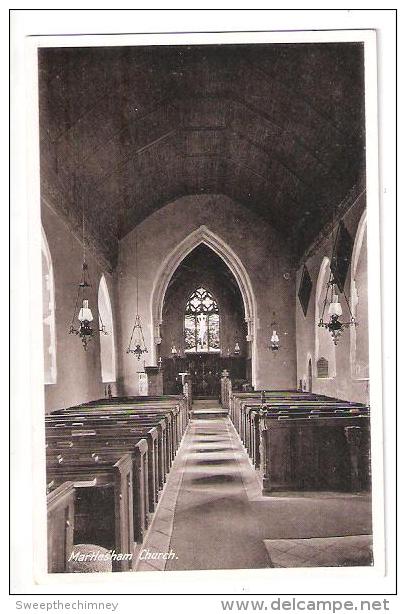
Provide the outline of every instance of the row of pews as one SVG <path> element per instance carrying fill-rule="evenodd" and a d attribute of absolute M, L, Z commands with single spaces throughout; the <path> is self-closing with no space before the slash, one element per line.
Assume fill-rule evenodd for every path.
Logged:
<path fill-rule="evenodd" d="M 254 466 L 260 473 L 264 494 L 298 491 L 331 491 L 358 492 L 370 490 L 370 424 L 369 407 L 360 403 L 348 402 L 322 395 L 292 390 L 267 390 L 256 392 L 232 392 L 227 399 L 231 419 L 245 446 Z"/>
<path fill-rule="evenodd" d="M 98 400 L 76 406 L 54 411 L 45 418 L 48 531 L 48 572 L 65 572 L 70 570 L 69 563 L 75 544 L 93 544 L 114 553 L 112 561 L 113 571 L 127 571 L 133 568 L 135 547 L 142 544 L 163 487 L 188 421 L 188 403 L 183 395 L 154 397 L 120 397 Z"/>

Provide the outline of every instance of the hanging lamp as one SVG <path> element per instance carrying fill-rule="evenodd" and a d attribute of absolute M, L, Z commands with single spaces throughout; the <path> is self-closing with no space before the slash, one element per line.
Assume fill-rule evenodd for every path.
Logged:
<path fill-rule="evenodd" d="M 272 330 L 272 334 L 270 338 L 270 340 L 269 349 L 273 352 L 277 352 L 280 348 L 280 342 L 279 337 L 277 333 L 277 323 L 274 319 L 271 323 Z M 275 319 L 275 311 L 273 311 L 273 316 Z"/>
<path fill-rule="evenodd" d="M 358 324 L 352 314 L 350 306 L 346 295 L 344 291 L 343 292 L 348 308 L 350 316 L 350 320 L 346 322 L 342 322 L 340 318 L 343 312 L 338 293 L 338 288 L 335 282 L 333 273 L 330 271 L 329 280 L 327 284 L 326 293 L 323 305 L 323 311 L 318 326 L 327 329 L 331 334 L 334 344 L 337 345 L 340 337 L 345 329 L 351 326 L 357 326 Z M 329 303 L 327 311 L 328 319 L 325 319 L 326 308 L 328 303 Z"/>
<path fill-rule="evenodd" d="M 135 354 L 138 360 L 139 360 L 144 353 L 148 353 L 144 337 L 139 310 L 139 286 L 138 263 L 138 237 L 136 229 L 135 248 L 136 270 L 136 312 L 135 319 L 127 351 L 128 354 Z"/>
<path fill-rule="evenodd" d="M 270 349 L 273 351 L 278 351 L 279 349 L 279 337 L 277 334 L 276 330 L 273 330 L 270 340 Z"/>
<path fill-rule="evenodd" d="M 79 335 L 85 352 L 89 342 L 92 338 L 94 334 L 93 324 L 94 318 L 89 303 L 88 289 L 91 288 L 88 276 L 88 265 L 86 261 L 85 223 L 84 206 L 82 200 L 82 243 L 83 249 L 82 274 L 78 286 L 75 304 L 72 318 L 69 330 L 69 334 L 74 334 Z M 99 313 L 99 326 L 98 331 L 108 335 Z M 75 324 L 79 320 L 79 325 Z"/>
<path fill-rule="evenodd" d="M 358 325 L 351 311 L 350 305 L 344 289 L 345 275 L 341 282 L 342 292 L 346 301 L 350 317 L 349 321 L 343 322 L 340 319 L 343 313 L 342 307 L 339 298 L 339 285 L 336 280 L 330 263 L 330 270 L 329 279 L 326 285 L 326 292 L 323 305 L 323 311 L 318 326 L 327 329 L 330 333 L 332 337 L 334 345 L 337 345 L 340 337 L 345 329 L 354 326 Z M 337 261 L 337 244 L 340 231 L 340 225 L 333 244 L 332 257 L 331 262 Z M 325 319 L 326 310 L 328 317 Z M 338 271 L 338 264 L 336 268 Z"/>

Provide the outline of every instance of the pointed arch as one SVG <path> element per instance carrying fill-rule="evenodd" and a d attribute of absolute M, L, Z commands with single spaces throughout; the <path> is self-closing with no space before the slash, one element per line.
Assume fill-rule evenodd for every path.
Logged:
<path fill-rule="evenodd" d="M 112 307 L 107 284 L 104 274 L 100 278 L 98 293 L 98 306 L 99 318 L 107 333 L 100 331 L 100 354 L 102 382 L 109 383 L 116 381 L 116 365 L 115 342 Z"/>
<path fill-rule="evenodd" d="M 351 265 L 351 282 L 350 293 L 351 309 L 352 313 L 359 325 L 356 327 L 350 327 L 350 358 L 351 374 L 353 379 L 362 380 L 369 380 L 369 374 L 368 322 L 368 290 L 367 267 L 367 212 L 365 210 L 360 219 L 355 237 Z"/>
<path fill-rule="evenodd" d="M 52 260 L 51 254 L 44 229 L 42 227 L 42 276 L 43 282 L 42 286 L 43 306 L 43 331 L 44 353 L 44 384 L 55 384 L 57 380 L 56 345 L 55 306 L 55 297 L 54 276 Z"/>
<path fill-rule="evenodd" d="M 171 251 L 162 263 L 155 278 L 150 304 L 152 328 L 154 337 L 153 350 L 153 359 L 156 363 L 156 345 L 161 342 L 160 333 L 160 328 L 163 318 L 163 309 L 165 294 L 169 283 L 174 273 L 185 257 L 199 245 L 204 244 L 220 257 L 228 267 L 234 276 L 239 287 L 243 301 L 245 318 L 247 325 L 247 341 L 252 342 L 252 371 L 253 383 L 255 387 L 256 369 L 256 342 L 255 335 L 257 315 L 256 301 L 251 282 L 246 269 L 237 255 L 227 243 L 204 225 L 202 225 L 190 234 Z"/>

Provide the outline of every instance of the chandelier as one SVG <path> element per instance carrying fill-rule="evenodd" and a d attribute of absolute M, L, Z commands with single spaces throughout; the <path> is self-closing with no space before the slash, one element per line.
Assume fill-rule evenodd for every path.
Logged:
<path fill-rule="evenodd" d="M 339 299 L 337 287 L 333 274 L 330 269 L 330 274 L 326 289 L 326 293 L 323 305 L 323 311 L 318 326 L 323 327 L 329 331 L 333 339 L 334 345 L 337 345 L 342 332 L 347 328 L 358 325 L 351 312 L 350 306 L 346 295 L 344 291 L 343 292 L 348 308 L 350 316 L 349 321 L 343 323 L 340 319 L 343 312 Z M 327 313 L 328 319 L 325 319 L 326 307 L 329 302 Z"/>
<path fill-rule="evenodd" d="M 139 310 L 138 300 L 139 294 L 138 283 L 139 279 L 138 270 L 138 242 L 137 231 L 136 229 L 135 249 L 136 271 L 136 312 L 135 319 L 128 346 L 127 353 L 136 355 L 136 356 L 139 361 L 143 353 L 148 353 L 144 337 Z"/>
<path fill-rule="evenodd" d="M 271 323 L 271 327 L 275 327 L 276 328 L 272 328 L 272 334 L 270 338 L 270 340 L 269 349 L 273 352 L 277 352 L 280 348 L 280 341 L 279 336 L 278 336 L 276 327 L 277 323 L 274 319 Z M 275 317 L 275 310 L 273 313 L 273 317 Z"/>
<path fill-rule="evenodd" d="M 279 350 L 279 337 L 277 334 L 276 330 L 273 330 L 270 340 L 270 350 L 274 352 Z"/>
<path fill-rule="evenodd" d="M 350 252 L 350 237 L 342 222 L 340 222 L 334 242 L 330 267 L 329 279 L 326 285 L 326 292 L 324 300 L 322 314 L 318 326 L 324 328 L 329 331 L 333 339 L 334 345 L 337 345 L 340 337 L 345 329 L 350 327 L 358 325 L 351 311 L 350 305 L 344 289 L 345 279 L 348 266 L 348 255 Z M 339 293 L 340 289 L 344 297 L 348 308 L 350 319 L 344 322 L 339 319 L 342 317 L 343 311 L 339 298 Z M 327 318 L 324 318 L 327 310 Z"/>
<path fill-rule="evenodd" d="M 84 207 L 82 203 L 82 242 L 83 250 L 82 273 L 78 286 L 75 304 L 72 318 L 69 330 L 69 334 L 75 334 L 80 337 L 84 349 L 86 352 L 89 341 L 93 338 L 94 332 L 92 323 L 94 319 L 89 303 L 88 293 L 91 286 L 88 276 L 88 266 L 86 260 Z M 108 335 L 99 313 L 99 325 L 98 332 Z"/>

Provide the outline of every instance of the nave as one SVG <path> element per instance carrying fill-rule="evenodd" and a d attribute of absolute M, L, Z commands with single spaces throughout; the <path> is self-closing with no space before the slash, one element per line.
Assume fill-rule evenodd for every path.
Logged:
<path fill-rule="evenodd" d="M 41 223 L 35 231 L 42 246 L 42 296 L 44 433 L 46 446 L 40 484 L 48 502 L 48 572 L 53 573 L 166 571 L 204 569 L 372 565 L 370 415 L 381 407 L 370 407 L 364 72 L 364 44 L 331 42 L 320 44 L 222 44 L 41 48 L 38 54 L 41 179 Z"/>
<path fill-rule="evenodd" d="M 281 418 L 293 437 L 298 433 L 308 441 L 294 452 L 296 468 L 311 460 L 304 452 L 312 442 L 319 458 L 327 450 L 330 455 L 343 442 L 336 438 L 342 427 L 345 433 L 358 431 L 357 448 L 348 436 L 348 450 L 323 473 L 324 483 L 317 482 L 317 491 L 280 481 L 274 448 L 269 452 L 264 429 L 259 434 L 260 459 L 256 470 L 255 419 L 245 426 L 245 441 L 250 442 L 246 450 L 230 417 L 227 408 L 210 400 L 198 400 L 190 404 L 183 396 L 158 399 L 113 398 L 55 412 L 46 419 L 47 453 L 48 525 L 49 569 L 56 572 L 123 571 L 161 571 L 203 569 L 246 569 L 250 568 L 361 565 L 372 565 L 372 543 L 368 486 L 369 463 L 365 458 L 369 429 L 369 415 L 363 406 L 291 391 L 262 392 L 260 396 L 250 393 L 230 395 L 228 403 L 238 405 L 243 397 L 240 425 L 244 423 L 244 409 L 271 421 L 270 427 L 277 435 Z M 306 428 L 298 427 L 307 411 Z M 278 409 L 288 403 L 291 410 Z M 269 473 L 270 463 L 277 471 Z"/>

